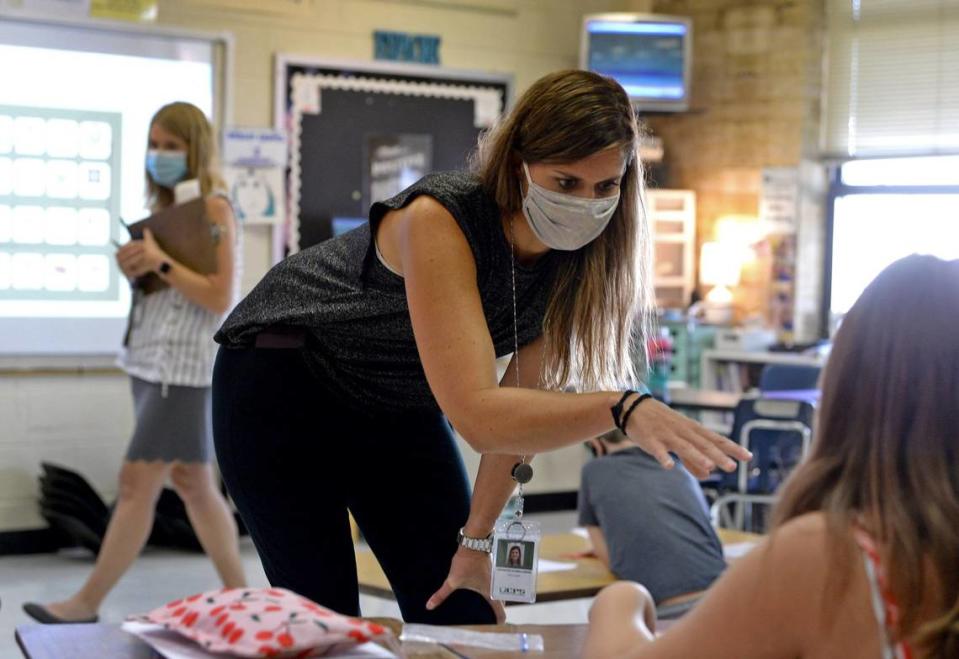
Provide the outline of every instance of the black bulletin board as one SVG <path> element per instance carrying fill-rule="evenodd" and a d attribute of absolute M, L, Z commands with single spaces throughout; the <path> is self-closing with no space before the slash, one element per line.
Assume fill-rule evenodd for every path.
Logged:
<path fill-rule="evenodd" d="M 432 172 L 464 168 L 481 132 L 488 126 L 494 104 L 497 113 L 506 108 L 510 89 L 510 77 L 453 72 L 444 73 L 442 69 L 430 69 L 427 76 L 422 67 L 388 65 L 388 70 L 298 64 L 287 62 L 282 72 L 286 79 L 284 118 L 291 135 L 290 204 L 291 213 L 290 252 L 307 247 L 333 236 L 333 218 L 366 218 L 370 201 L 369 148 L 389 136 L 406 136 L 410 143 L 429 145 L 430 152 L 425 160 Z"/>

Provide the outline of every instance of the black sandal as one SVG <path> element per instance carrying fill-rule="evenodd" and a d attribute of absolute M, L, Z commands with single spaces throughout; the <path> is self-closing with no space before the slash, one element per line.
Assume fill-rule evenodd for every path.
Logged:
<path fill-rule="evenodd" d="M 90 618 L 74 620 L 63 619 L 53 614 L 42 605 L 30 602 L 26 602 L 22 607 L 25 613 L 38 622 L 45 624 L 85 624 L 96 623 L 100 620 L 98 616 L 94 616 Z"/>

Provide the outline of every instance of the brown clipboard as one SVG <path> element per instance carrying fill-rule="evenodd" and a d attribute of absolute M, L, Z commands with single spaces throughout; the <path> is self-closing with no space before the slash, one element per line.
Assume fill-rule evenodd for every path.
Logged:
<path fill-rule="evenodd" d="M 129 232 L 132 239 L 142 240 L 144 229 L 149 228 L 160 247 L 175 261 L 200 274 L 211 274 L 217 271 L 216 244 L 216 227 L 208 219 L 206 209 L 206 200 L 201 197 L 185 203 L 169 207 L 142 220 L 125 226 Z M 153 272 L 136 279 L 135 285 L 147 295 L 170 286 Z"/>

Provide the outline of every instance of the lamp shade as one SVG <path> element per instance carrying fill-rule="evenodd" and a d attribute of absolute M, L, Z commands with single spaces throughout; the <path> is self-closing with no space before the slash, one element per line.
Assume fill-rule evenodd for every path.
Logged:
<path fill-rule="evenodd" d="M 718 242 L 707 242 L 702 245 L 700 261 L 700 281 L 703 285 L 712 286 L 736 286 L 740 280 L 740 272 L 742 264 L 741 257 L 741 250 L 733 246 Z"/>

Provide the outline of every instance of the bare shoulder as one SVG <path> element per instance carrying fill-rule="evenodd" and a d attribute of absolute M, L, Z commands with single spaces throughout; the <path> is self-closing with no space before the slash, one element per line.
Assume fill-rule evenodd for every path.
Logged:
<path fill-rule="evenodd" d="M 442 231 L 452 228 L 458 230 L 458 225 L 449 210 L 434 198 L 427 195 L 419 195 L 403 208 L 389 213 L 386 217 L 393 216 L 401 218 L 403 223 L 412 226 L 423 226 L 425 231 L 431 229 Z"/>
<path fill-rule="evenodd" d="M 828 527 L 825 513 L 819 512 L 812 512 L 799 516 L 788 521 L 773 532 L 773 537 L 780 537 L 788 541 L 787 544 L 802 543 L 815 543 L 825 541 L 828 533 Z"/>
<path fill-rule="evenodd" d="M 212 195 L 206 198 L 206 209 L 208 217 L 214 222 L 224 224 L 232 224 L 234 221 L 234 215 L 231 204 L 226 198 L 220 195 Z"/>
<path fill-rule="evenodd" d="M 465 235 L 450 211 L 434 198 L 421 194 L 403 208 L 387 214 L 383 221 L 385 232 L 396 231 L 401 243 L 405 243 L 407 247 L 436 249 L 441 251 L 434 252 L 435 256 L 454 256 L 458 259 L 471 252 Z M 387 222 L 394 224 L 389 228 Z"/>
<path fill-rule="evenodd" d="M 825 570 L 830 542 L 830 533 L 825 513 L 816 512 L 802 515 L 787 522 L 773 531 L 761 548 L 767 561 L 771 563 L 770 567 L 778 574 L 790 578 L 806 575 L 807 579 L 814 580 Z"/>

